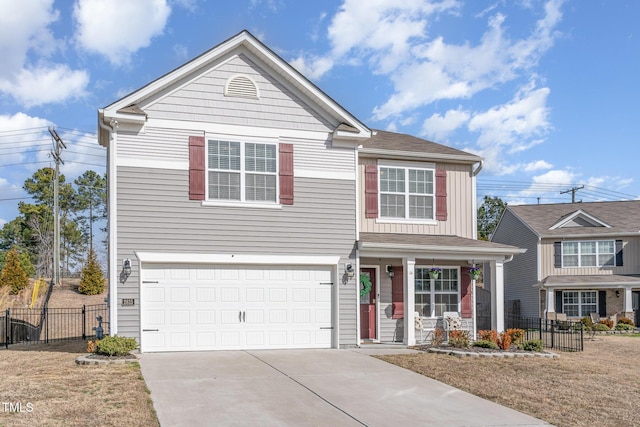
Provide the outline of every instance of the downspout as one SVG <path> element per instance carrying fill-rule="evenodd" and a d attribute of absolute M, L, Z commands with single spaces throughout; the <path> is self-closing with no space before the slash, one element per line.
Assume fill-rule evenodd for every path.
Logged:
<path fill-rule="evenodd" d="M 113 336 L 117 334 L 117 325 L 118 321 L 117 310 L 117 282 L 118 278 L 117 263 L 117 228 L 116 221 L 117 217 L 116 206 L 116 186 L 117 182 L 116 173 L 116 152 L 117 132 L 118 122 L 114 119 L 111 120 L 109 126 L 105 125 L 103 121 L 104 114 L 99 118 L 98 123 L 100 128 L 108 132 L 109 138 L 107 161 L 107 166 L 108 186 L 107 190 L 108 236 L 108 256 L 107 263 L 109 283 L 108 299 L 109 319 L 109 334 Z"/>
<path fill-rule="evenodd" d="M 483 161 L 481 160 L 475 170 L 472 170 L 472 208 L 473 212 L 472 219 L 473 223 L 472 224 L 472 238 L 476 240 L 478 235 L 477 230 L 477 190 L 476 186 L 477 186 L 476 178 L 479 173 L 483 167 Z"/>

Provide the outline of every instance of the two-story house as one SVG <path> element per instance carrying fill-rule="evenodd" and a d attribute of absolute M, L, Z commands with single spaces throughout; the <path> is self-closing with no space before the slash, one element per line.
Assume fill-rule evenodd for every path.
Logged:
<path fill-rule="evenodd" d="M 520 301 L 520 309 L 523 316 L 543 317 L 550 313 L 565 313 L 570 318 L 578 319 L 594 312 L 603 317 L 627 317 L 638 323 L 638 310 L 640 298 L 640 201 L 631 201 L 536 205 L 507 206 L 492 237 L 492 241 L 527 248 L 527 253 L 517 255 L 505 268 L 505 301 Z"/>
<path fill-rule="evenodd" d="M 194 59 L 99 111 L 99 142 L 108 150 L 108 257 L 111 333 L 135 337 L 144 351 L 341 347 L 358 345 L 365 340 L 415 343 L 414 312 L 430 317 L 441 316 L 444 311 L 456 311 L 469 318 L 473 315 L 471 281 L 465 271 L 475 263 L 490 262 L 494 271 L 495 327 L 502 328 L 502 267 L 518 249 L 511 246 L 475 240 L 475 177 L 482 165 L 480 157 L 406 135 L 372 130 L 332 99 L 252 35 L 245 30 Z M 439 280 L 427 279 L 425 269 L 436 265 L 444 270 Z"/>

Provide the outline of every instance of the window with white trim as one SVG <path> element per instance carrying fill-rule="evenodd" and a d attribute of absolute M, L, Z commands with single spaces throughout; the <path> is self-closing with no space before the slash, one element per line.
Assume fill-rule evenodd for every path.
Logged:
<path fill-rule="evenodd" d="M 592 313 L 596 313 L 598 306 L 598 295 L 597 291 L 562 291 L 563 312 L 569 317 L 581 317 L 588 316 Z"/>
<path fill-rule="evenodd" d="M 606 241 L 584 241 L 562 242 L 562 265 L 564 268 L 571 267 L 590 267 L 615 266 L 615 240 Z"/>
<path fill-rule="evenodd" d="M 434 219 L 435 211 L 435 196 L 434 169 L 424 168 L 389 166 L 379 166 L 380 218 L 392 218 L 428 220 Z"/>
<path fill-rule="evenodd" d="M 277 144 L 255 143 L 232 141 L 209 140 L 207 150 L 208 196 L 209 200 L 260 202 L 275 203 L 277 199 Z"/>
<path fill-rule="evenodd" d="M 456 268 L 443 268 L 438 278 L 432 281 L 429 276 L 429 268 L 421 268 L 415 267 L 415 311 L 426 317 L 441 317 L 444 312 L 451 311 L 457 312 L 459 305 L 459 270 Z"/>

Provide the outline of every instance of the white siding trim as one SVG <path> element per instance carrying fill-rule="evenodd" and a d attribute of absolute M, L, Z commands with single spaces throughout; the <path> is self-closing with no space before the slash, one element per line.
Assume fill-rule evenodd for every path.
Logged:
<path fill-rule="evenodd" d="M 273 265 L 310 265 L 337 266 L 340 260 L 340 256 L 299 256 L 293 255 L 289 256 L 275 255 L 213 254 L 191 253 L 172 253 L 138 252 L 136 250 L 135 255 L 141 263 L 163 263 L 210 264 L 228 264 Z"/>
<path fill-rule="evenodd" d="M 108 174 L 108 191 L 107 195 L 108 205 L 108 241 L 109 295 L 109 331 L 110 335 L 116 335 L 118 332 L 118 298 L 117 291 L 119 276 L 117 236 L 117 169 L 118 165 L 117 158 L 117 125 L 110 133 L 111 138 L 108 149 L 109 150 L 107 166 Z"/>
<path fill-rule="evenodd" d="M 294 177 L 310 178 L 323 179 L 330 179 L 356 181 L 355 170 L 353 173 L 349 172 L 334 172 L 317 170 L 301 169 L 296 168 L 294 171 Z"/>
<path fill-rule="evenodd" d="M 176 170 L 189 170 L 189 162 L 177 160 L 173 161 L 169 160 L 158 160 L 147 157 L 146 158 L 134 157 L 120 158 L 118 164 L 120 166 L 146 168 L 161 169 Z"/>

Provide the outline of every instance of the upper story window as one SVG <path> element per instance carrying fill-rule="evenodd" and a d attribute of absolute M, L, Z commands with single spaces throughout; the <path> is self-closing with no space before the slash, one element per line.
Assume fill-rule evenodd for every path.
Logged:
<path fill-rule="evenodd" d="M 562 242 L 562 267 L 591 267 L 612 266 L 616 266 L 616 243 L 613 239 L 609 241 L 582 241 Z"/>
<path fill-rule="evenodd" d="M 435 195 L 434 172 L 433 168 L 391 166 L 381 165 L 379 168 L 380 218 L 394 218 L 407 219 L 434 220 Z"/>
<path fill-rule="evenodd" d="M 270 144 L 229 141 L 209 140 L 207 150 L 208 200 L 214 200 L 260 202 L 270 202 L 275 203 L 277 199 L 277 144 Z"/>

